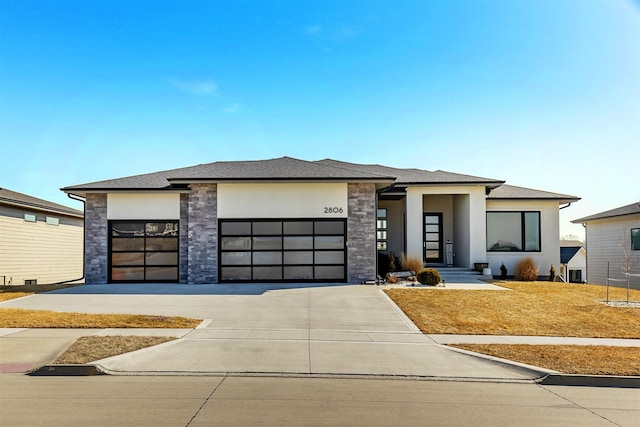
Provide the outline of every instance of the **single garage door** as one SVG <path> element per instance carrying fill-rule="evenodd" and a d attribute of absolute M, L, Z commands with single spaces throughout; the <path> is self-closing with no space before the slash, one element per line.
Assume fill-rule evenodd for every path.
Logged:
<path fill-rule="evenodd" d="M 178 282 L 178 264 L 179 240 L 178 221 L 109 221 L 109 282 Z"/>
<path fill-rule="evenodd" d="M 220 282 L 287 281 L 343 282 L 346 278 L 346 219 L 248 220 L 219 220 L 219 276 Z"/>

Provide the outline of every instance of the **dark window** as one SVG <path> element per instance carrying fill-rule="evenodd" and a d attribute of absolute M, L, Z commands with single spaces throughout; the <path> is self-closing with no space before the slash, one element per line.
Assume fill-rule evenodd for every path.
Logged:
<path fill-rule="evenodd" d="M 536 211 L 529 211 L 525 212 L 487 212 L 487 251 L 537 252 L 541 251 L 540 212 Z"/>
<path fill-rule="evenodd" d="M 346 224 L 344 220 L 313 220 L 309 219 L 297 220 L 277 220 L 220 220 L 219 253 L 220 281 L 344 281 L 346 276 L 346 241 L 345 236 Z"/>
<path fill-rule="evenodd" d="M 631 230 L 631 244 L 632 250 L 640 250 L 640 228 L 636 228 Z"/>
<path fill-rule="evenodd" d="M 377 211 L 377 230 L 376 234 L 377 244 L 377 250 L 382 251 L 386 251 L 388 248 L 387 238 L 388 240 L 387 231 L 388 226 L 387 219 L 387 208 L 378 208 Z"/>
<path fill-rule="evenodd" d="M 110 282 L 150 281 L 157 282 L 178 282 L 179 246 L 179 233 L 177 221 L 110 221 Z"/>

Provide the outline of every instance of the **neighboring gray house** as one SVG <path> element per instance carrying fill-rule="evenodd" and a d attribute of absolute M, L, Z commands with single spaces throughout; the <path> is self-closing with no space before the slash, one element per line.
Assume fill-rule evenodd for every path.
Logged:
<path fill-rule="evenodd" d="M 19 285 L 28 284 L 48 284 L 82 278 L 83 250 L 83 212 L 69 207 L 6 189 L 0 187 L 0 285 L 5 284 Z"/>
<path fill-rule="evenodd" d="M 505 185 L 504 181 L 446 172 L 349 163 L 333 160 L 307 161 L 284 157 L 271 160 L 220 162 L 66 187 L 61 190 L 85 199 L 86 248 L 85 267 L 86 283 L 149 282 L 203 283 L 265 281 L 359 282 L 376 278 L 377 253 L 392 251 L 418 257 L 427 265 L 471 268 L 476 263 L 487 263 L 496 270 L 503 261 L 511 271 L 522 257 L 531 256 L 545 271 L 551 264 L 559 265 L 559 207 L 580 199 L 572 196 Z M 447 260 L 449 246 L 454 249 Z"/>
<path fill-rule="evenodd" d="M 625 279 L 624 270 L 625 259 L 629 258 L 633 266 L 632 274 L 640 274 L 640 202 L 632 204 L 571 221 L 574 223 L 583 224 L 586 229 L 587 273 L 587 282 L 593 284 L 606 284 L 607 278 L 607 270 L 609 267 L 609 277 L 616 279 Z M 640 287 L 640 277 L 631 277 L 631 283 L 636 287 Z M 612 282 L 620 287 L 620 283 Z"/>

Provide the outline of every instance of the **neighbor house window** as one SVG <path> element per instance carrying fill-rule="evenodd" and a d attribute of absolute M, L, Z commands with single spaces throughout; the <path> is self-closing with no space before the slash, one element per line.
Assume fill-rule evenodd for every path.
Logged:
<path fill-rule="evenodd" d="M 383 251 L 387 250 L 387 208 L 378 208 L 377 211 L 377 250 Z"/>
<path fill-rule="evenodd" d="M 533 211 L 531 212 L 487 212 L 487 251 L 537 252 L 541 251 L 540 212 Z"/>
<path fill-rule="evenodd" d="M 59 224 L 59 218 L 56 217 L 46 216 L 46 224 L 58 226 Z"/>
<path fill-rule="evenodd" d="M 36 222 L 36 215 L 34 214 L 29 213 L 25 213 L 24 216 L 24 220 L 27 222 Z"/>
<path fill-rule="evenodd" d="M 632 250 L 640 250 L 640 228 L 636 228 L 631 230 L 631 244 Z"/>

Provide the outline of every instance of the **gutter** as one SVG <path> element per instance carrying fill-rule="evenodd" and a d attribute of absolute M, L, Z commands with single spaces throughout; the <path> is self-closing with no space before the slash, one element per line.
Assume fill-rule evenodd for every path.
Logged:
<path fill-rule="evenodd" d="M 82 277 L 77 279 L 73 279 L 59 282 L 53 283 L 53 285 L 60 285 L 80 281 L 85 279 L 85 267 L 86 245 L 86 228 L 84 225 L 84 219 L 86 215 L 86 199 L 67 192 L 67 196 L 71 199 L 82 202 L 83 204 L 83 245 L 82 268 Z"/>

